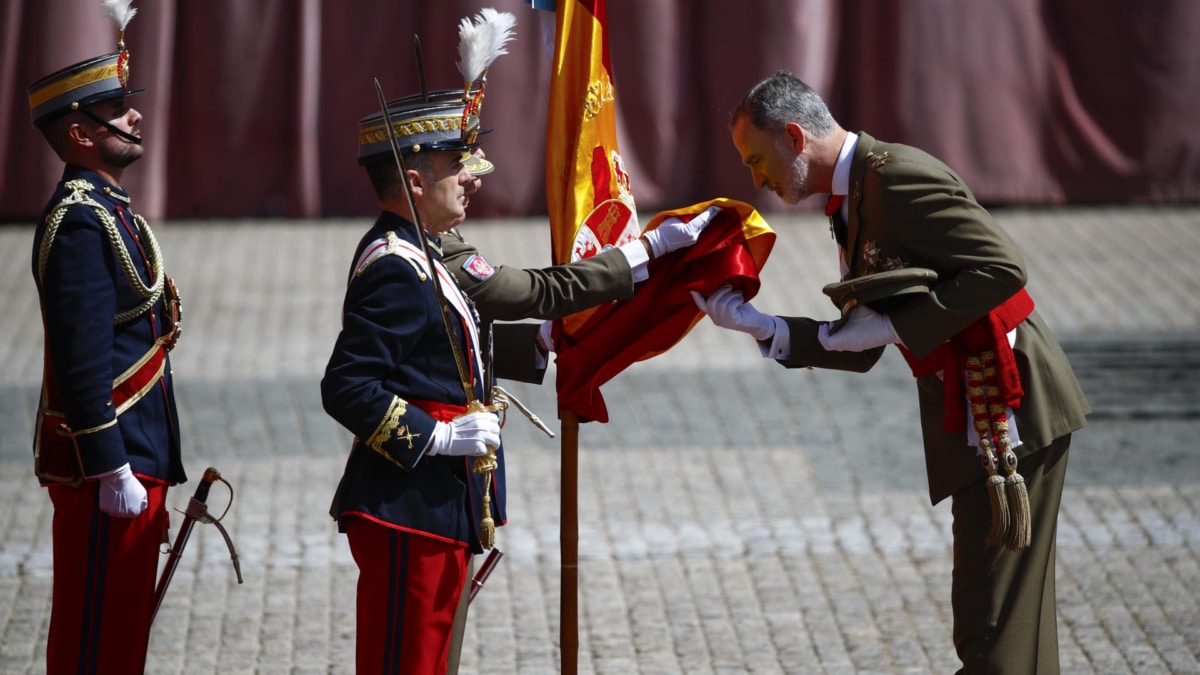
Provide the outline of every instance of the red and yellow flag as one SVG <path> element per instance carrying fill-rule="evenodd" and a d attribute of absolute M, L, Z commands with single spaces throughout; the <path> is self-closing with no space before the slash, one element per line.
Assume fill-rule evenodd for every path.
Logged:
<path fill-rule="evenodd" d="M 714 203 L 724 208 L 720 216 L 713 219 L 694 246 L 650 262 L 650 279 L 638 286 L 633 299 L 617 304 L 604 305 L 566 317 L 556 328 L 557 391 L 560 411 L 573 411 L 582 420 L 608 421 L 608 413 L 598 388 L 633 363 L 660 354 L 681 340 L 703 315 L 691 299 L 690 290 L 709 296 L 722 283 L 731 283 L 749 299 L 759 291 L 758 274 L 773 245 L 775 235 L 751 206 L 734 200 L 718 199 L 655 215 L 648 227 L 653 228 L 670 215 L 687 221 Z M 605 0 L 557 0 L 556 33 L 547 127 L 546 182 L 554 264 L 561 264 L 588 257 L 636 239 L 641 234 L 628 175 L 617 146 L 616 93 L 611 67 Z"/>
<path fill-rule="evenodd" d="M 633 298 L 623 302 L 596 307 L 572 335 L 559 337 L 556 362 L 559 409 L 574 411 L 581 420 L 608 421 L 608 413 L 599 388 L 633 363 L 659 355 L 678 343 L 704 317 L 691 296 L 692 290 L 706 297 L 726 282 L 741 292 L 746 299 L 754 298 L 760 287 L 759 273 L 773 246 L 776 235 L 752 207 L 742 202 L 722 198 L 656 214 L 647 227 L 651 229 L 671 215 L 687 221 L 715 203 L 723 209 L 709 224 L 694 245 L 651 261 L 649 279 L 639 285 Z"/>
<path fill-rule="evenodd" d="M 634 239 L 640 235 L 629 177 L 622 162 L 617 143 L 615 90 L 609 53 L 605 0 L 560 0 L 556 12 L 557 35 L 552 71 L 547 130 L 546 170 L 547 205 L 552 233 L 553 263 L 558 264 L 592 256 L 610 246 L 618 246 Z"/>

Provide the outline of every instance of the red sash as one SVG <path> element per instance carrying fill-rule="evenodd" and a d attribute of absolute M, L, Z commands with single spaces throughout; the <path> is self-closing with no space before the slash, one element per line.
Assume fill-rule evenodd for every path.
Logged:
<path fill-rule="evenodd" d="M 75 430 L 68 427 L 56 386 L 47 347 L 44 363 L 43 393 L 38 418 L 38 427 L 35 439 L 35 474 L 44 480 L 55 482 L 77 483 L 85 477 L 74 437 L 97 431 L 114 423 L 117 417 L 139 400 L 162 376 L 165 366 L 167 348 L 165 339 L 158 339 L 146 354 L 114 380 L 112 394 L 114 417 L 112 423 L 91 429 Z"/>
<path fill-rule="evenodd" d="M 467 411 L 467 406 L 441 402 L 424 400 L 408 400 L 409 404 L 415 406 L 428 414 L 436 420 L 443 422 L 448 422 Z"/>
<path fill-rule="evenodd" d="M 1018 408 L 1023 394 L 1020 376 L 1012 349 L 1008 342 L 1007 333 L 1021 323 L 1034 310 L 1034 303 L 1026 291 L 1021 289 L 998 307 L 945 342 L 924 358 L 918 358 L 907 348 L 899 346 L 915 377 L 935 374 L 939 370 L 943 372 L 945 414 L 942 426 L 945 431 L 965 431 L 967 415 L 963 377 L 967 357 L 988 350 L 995 351 L 1000 401 L 1010 408 Z"/>

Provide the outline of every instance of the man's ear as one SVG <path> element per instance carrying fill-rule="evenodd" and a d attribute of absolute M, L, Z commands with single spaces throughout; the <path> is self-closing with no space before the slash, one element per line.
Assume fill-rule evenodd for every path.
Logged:
<path fill-rule="evenodd" d="M 784 130 L 785 135 L 788 139 L 791 146 L 797 155 L 803 152 L 805 145 L 805 140 L 803 128 L 797 123 L 792 122 L 785 125 Z"/>
<path fill-rule="evenodd" d="M 420 196 L 423 192 L 423 177 L 420 171 L 414 169 L 406 170 L 406 177 L 412 190 L 413 196 Z"/>
<path fill-rule="evenodd" d="M 67 127 L 66 134 L 71 143 L 83 147 L 89 147 L 93 146 L 95 142 L 92 136 L 91 130 L 78 122 L 74 122 Z"/>

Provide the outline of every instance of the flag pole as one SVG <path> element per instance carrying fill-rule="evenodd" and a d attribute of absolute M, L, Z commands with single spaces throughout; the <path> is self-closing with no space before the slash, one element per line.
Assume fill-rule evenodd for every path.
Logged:
<path fill-rule="evenodd" d="M 577 674 L 578 650 L 578 450 L 579 420 L 575 412 L 561 411 L 561 501 L 560 548 L 561 558 L 560 581 L 561 588 L 560 609 L 560 649 L 561 663 L 560 672 L 566 675 Z"/>

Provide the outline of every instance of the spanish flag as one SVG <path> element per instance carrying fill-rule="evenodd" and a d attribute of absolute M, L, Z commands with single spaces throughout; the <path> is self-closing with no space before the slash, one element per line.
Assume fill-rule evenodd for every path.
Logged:
<path fill-rule="evenodd" d="M 582 420 L 608 421 L 608 412 L 598 388 L 631 364 L 661 354 L 682 339 L 703 316 L 690 297 L 690 290 L 710 296 L 721 283 L 730 283 L 750 300 L 760 288 L 758 275 L 771 250 L 776 235 L 750 205 L 727 199 L 716 199 L 655 215 L 646 228 L 651 230 L 671 215 L 686 221 L 715 204 L 724 208 L 693 246 L 650 261 L 650 279 L 640 284 L 631 300 L 616 304 L 604 305 L 566 317 L 555 328 L 559 412 L 572 411 Z M 605 0 L 557 0 L 556 33 L 547 128 L 546 185 L 554 264 L 564 264 L 634 240 L 641 234 L 628 175 L 617 146 L 616 96 L 609 51 Z"/>
<path fill-rule="evenodd" d="M 560 0 L 556 12 L 556 44 L 553 62 L 547 130 L 546 169 L 547 204 L 552 233 L 553 263 L 560 264 L 594 255 L 609 246 L 618 246 L 637 238 L 640 233 L 629 177 L 622 162 L 617 142 L 615 90 L 609 52 L 605 0 Z"/>

